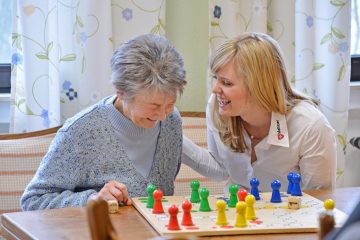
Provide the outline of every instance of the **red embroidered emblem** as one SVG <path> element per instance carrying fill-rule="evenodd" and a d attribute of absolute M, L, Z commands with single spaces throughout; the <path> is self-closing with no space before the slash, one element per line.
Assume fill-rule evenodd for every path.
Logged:
<path fill-rule="evenodd" d="M 284 135 L 280 133 L 277 134 L 278 140 L 280 140 L 284 138 Z"/>

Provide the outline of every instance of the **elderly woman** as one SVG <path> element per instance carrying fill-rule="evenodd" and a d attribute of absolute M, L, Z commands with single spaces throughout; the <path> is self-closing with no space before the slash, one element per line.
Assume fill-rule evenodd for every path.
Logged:
<path fill-rule="evenodd" d="M 335 184 L 336 156 L 336 143 L 335 132 L 324 115 L 318 110 L 316 101 L 292 89 L 287 79 L 285 66 L 280 48 L 276 41 L 268 35 L 260 33 L 248 33 L 236 38 L 230 39 L 218 47 L 211 58 L 210 65 L 211 70 L 214 75 L 213 92 L 208 102 L 207 111 L 208 143 L 209 151 L 199 148 L 188 139 L 184 138 L 183 153 L 183 162 L 206 176 L 220 180 L 228 179 L 228 184 L 236 184 L 249 188 L 249 180 L 255 176 L 260 182 L 259 191 L 271 191 L 271 182 L 276 179 L 286 185 L 288 172 L 300 173 L 302 189 L 334 188 Z"/>
<path fill-rule="evenodd" d="M 116 95 L 107 97 L 96 104 L 88 108 L 67 120 L 63 126 L 58 132 L 34 177 L 27 187 L 21 199 L 21 206 L 23 210 L 30 210 L 82 206 L 86 204 L 89 198 L 98 197 L 107 200 L 115 200 L 131 205 L 131 197 L 146 196 L 146 188 L 149 183 L 155 184 L 166 195 L 173 195 L 174 181 L 181 164 L 182 138 L 182 125 L 179 113 L 174 107 L 177 97 L 182 94 L 186 81 L 182 57 L 166 38 L 149 34 L 134 38 L 115 51 L 111 60 L 112 74 L 112 82 L 116 91 Z"/>

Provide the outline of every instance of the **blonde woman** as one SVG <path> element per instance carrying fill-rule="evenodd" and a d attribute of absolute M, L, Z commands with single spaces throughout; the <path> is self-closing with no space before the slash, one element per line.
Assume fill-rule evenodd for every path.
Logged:
<path fill-rule="evenodd" d="M 336 154 L 336 145 L 335 132 L 324 115 L 319 111 L 316 101 L 292 89 L 288 81 L 281 51 L 277 42 L 268 35 L 260 33 L 248 33 L 227 41 L 217 48 L 210 60 L 210 67 L 213 74 L 213 93 L 209 99 L 207 108 L 208 150 L 203 149 L 198 147 L 185 137 L 183 145 L 183 152 L 182 161 L 202 174 L 217 180 L 228 180 L 228 184 L 235 184 L 249 188 L 249 180 L 254 177 L 259 178 L 259 191 L 271 191 L 271 181 L 278 178 L 283 184 L 283 191 L 287 185 L 287 176 L 289 172 L 298 172 L 301 176 L 301 188 L 306 189 L 333 188 L 335 184 Z"/>

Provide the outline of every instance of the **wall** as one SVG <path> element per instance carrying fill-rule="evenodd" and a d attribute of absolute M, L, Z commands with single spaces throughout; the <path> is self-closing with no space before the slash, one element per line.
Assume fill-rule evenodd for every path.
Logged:
<path fill-rule="evenodd" d="M 207 99 L 207 80 L 208 52 L 209 44 L 208 40 L 209 32 L 209 15 L 208 17 L 209 8 L 207 0 L 180 0 L 168 0 L 166 3 L 166 35 L 183 55 L 185 63 L 185 67 L 187 72 L 187 80 L 188 82 L 183 95 L 179 100 L 177 105 L 180 111 L 205 111 Z"/>

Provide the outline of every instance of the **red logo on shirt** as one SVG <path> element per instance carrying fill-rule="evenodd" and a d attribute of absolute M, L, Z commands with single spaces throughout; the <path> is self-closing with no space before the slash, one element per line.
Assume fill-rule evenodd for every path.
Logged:
<path fill-rule="evenodd" d="M 284 138 L 284 135 L 281 133 L 280 124 L 279 120 L 276 120 L 277 126 L 277 136 L 278 140 L 280 140 Z"/>
<path fill-rule="evenodd" d="M 284 138 L 284 135 L 280 133 L 277 134 L 278 140 L 280 140 Z"/>

